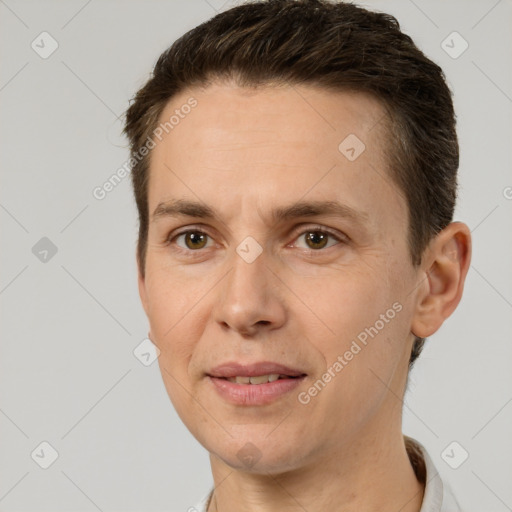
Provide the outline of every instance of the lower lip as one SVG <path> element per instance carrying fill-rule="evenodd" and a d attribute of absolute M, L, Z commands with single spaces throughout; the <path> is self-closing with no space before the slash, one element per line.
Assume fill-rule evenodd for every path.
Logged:
<path fill-rule="evenodd" d="M 225 379 L 208 376 L 209 380 L 214 384 L 217 391 L 224 399 L 235 404 L 251 406 L 268 404 L 288 393 L 295 389 L 304 380 L 305 376 L 295 378 L 283 379 L 279 379 L 275 381 L 262 384 L 241 384 L 233 383 Z"/>

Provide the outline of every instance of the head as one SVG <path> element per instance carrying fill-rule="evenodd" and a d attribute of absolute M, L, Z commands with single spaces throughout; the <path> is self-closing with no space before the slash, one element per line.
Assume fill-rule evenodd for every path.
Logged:
<path fill-rule="evenodd" d="M 282 360 L 302 366 L 309 386 L 331 369 L 331 381 L 316 398 L 288 404 L 296 412 L 281 431 L 298 436 L 302 407 L 311 407 L 319 427 L 329 414 L 328 407 L 337 404 L 344 415 L 355 418 L 345 433 L 355 432 L 380 414 L 391 388 L 403 394 L 408 371 L 421 351 L 425 338 L 434 333 L 458 305 L 469 261 L 469 234 L 465 225 L 452 222 L 455 205 L 459 154 L 452 100 L 442 70 L 416 47 L 392 16 L 371 12 L 351 4 L 312 0 L 279 0 L 249 3 L 227 10 L 184 35 L 159 57 L 150 80 L 137 92 L 126 116 L 125 132 L 131 144 L 133 185 L 140 221 L 137 256 L 141 297 L 150 322 L 152 338 L 162 352 L 159 361 L 166 387 L 176 408 L 196 437 L 211 448 L 211 440 L 198 423 L 192 424 L 193 410 L 208 423 L 213 419 L 191 403 L 185 388 L 201 399 L 216 400 L 204 375 L 211 366 L 227 360 Z M 238 435 L 248 434 L 244 426 L 255 415 L 249 409 L 239 416 L 219 401 L 223 420 L 239 424 Z M 337 211 L 321 211 L 324 202 L 343 204 Z M 346 354 L 342 370 L 333 369 L 337 356 Z M 357 399 L 372 396 L 363 408 Z"/>

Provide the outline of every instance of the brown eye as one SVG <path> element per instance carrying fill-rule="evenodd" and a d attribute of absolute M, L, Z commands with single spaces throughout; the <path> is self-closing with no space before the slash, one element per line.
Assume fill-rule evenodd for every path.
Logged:
<path fill-rule="evenodd" d="M 328 239 L 330 235 L 319 231 L 313 231 L 305 234 L 306 235 L 305 240 L 309 247 L 313 249 L 321 249 L 325 247 L 327 243 Z"/>
<path fill-rule="evenodd" d="M 324 249 L 343 242 L 342 238 L 330 232 L 323 229 L 309 229 L 301 233 L 297 239 L 298 240 L 305 240 L 297 246 L 304 248 L 305 249 L 317 251 Z"/>
<path fill-rule="evenodd" d="M 179 243 L 177 244 L 180 248 L 192 250 L 196 250 L 201 249 L 205 247 L 208 241 L 208 236 L 205 232 L 194 230 L 196 231 L 190 231 L 184 232 L 180 234 L 176 237 L 176 240 L 183 238 L 185 247 Z"/>

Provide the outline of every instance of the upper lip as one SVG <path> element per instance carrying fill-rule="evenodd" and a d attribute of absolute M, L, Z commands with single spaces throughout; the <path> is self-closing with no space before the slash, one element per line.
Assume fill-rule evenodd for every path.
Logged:
<path fill-rule="evenodd" d="M 298 369 L 291 368 L 281 364 L 267 361 L 264 361 L 245 365 L 234 362 L 225 363 L 215 367 L 208 374 L 209 376 L 223 378 L 230 378 L 239 376 L 246 377 L 250 377 L 273 374 L 285 375 L 295 377 L 305 375 L 305 373 Z"/>

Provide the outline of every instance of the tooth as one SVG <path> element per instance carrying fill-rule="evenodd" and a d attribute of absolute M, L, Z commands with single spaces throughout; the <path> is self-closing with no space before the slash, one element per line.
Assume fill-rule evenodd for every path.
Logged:
<path fill-rule="evenodd" d="M 267 383 L 268 381 L 268 375 L 264 375 L 260 376 L 250 377 L 250 383 L 253 384 L 260 384 Z"/>
<path fill-rule="evenodd" d="M 253 385 L 263 384 L 269 382 L 273 382 L 281 378 L 288 378 L 288 376 L 276 374 L 269 374 L 267 375 L 255 376 L 253 377 L 239 376 L 227 378 L 228 381 L 233 383 L 240 384 L 255 384 Z"/>

